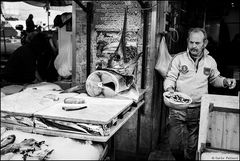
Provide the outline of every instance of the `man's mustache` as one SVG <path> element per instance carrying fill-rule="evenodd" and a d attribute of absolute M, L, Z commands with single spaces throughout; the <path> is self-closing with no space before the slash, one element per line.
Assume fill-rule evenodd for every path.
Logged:
<path fill-rule="evenodd" d="M 199 50 L 197 49 L 194 48 L 190 49 L 190 51 L 197 52 Z"/>

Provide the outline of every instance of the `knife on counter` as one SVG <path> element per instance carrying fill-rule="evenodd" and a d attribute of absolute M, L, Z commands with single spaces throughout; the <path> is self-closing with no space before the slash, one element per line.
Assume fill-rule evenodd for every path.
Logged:
<path fill-rule="evenodd" d="M 72 111 L 81 110 L 87 108 L 87 105 L 85 104 L 73 104 L 75 105 L 71 104 L 64 104 L 62 107 L 63 110 L 68 111 Z"/>

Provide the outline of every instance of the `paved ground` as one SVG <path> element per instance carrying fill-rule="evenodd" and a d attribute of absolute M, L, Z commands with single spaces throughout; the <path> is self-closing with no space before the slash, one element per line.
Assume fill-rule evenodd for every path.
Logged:
<path fill-rule="evenodd" d="M 6 54 L 10 54 L 19 47 L 21 46 L 21 43 L 19 42 L 10 43 L 12 42 L 6 42 Z M 5 42 L 1 41 L 1 54 L 5 54 L 5 50 L 4 43 Z"/>
<path fill-rule="evenodd" d="M 162 160 L 166 161 L 170 160 L 174 161 L 175 159 L 172 155 L 171 151 L 170 150 L 168 139 L 168 132 L 166 132 L 164 136 L 160 139 L 160 143 L 159 144 L 149 155 L 148 159 L 149 161 L 154 160 Z"/>

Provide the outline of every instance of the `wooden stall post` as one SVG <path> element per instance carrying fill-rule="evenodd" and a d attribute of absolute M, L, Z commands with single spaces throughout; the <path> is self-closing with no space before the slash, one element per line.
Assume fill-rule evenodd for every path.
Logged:
<path fill-rule="evenodd" d="M 87 40 L 87 11 L 88 13 L 87 7 L 86 7 L 78 0 L 74 0 L 73 4 L 72 21 L 72 36 L 73 34 L 72 40 L 73 44 L 72 45 L 73 59 L 72 57 L 73 62 L 72 71 L 72 82 L 73 86 L 78 85 L 79 85 L 82 91 L 85 87 L 85 83 L 87 78 L 87 49 L 90 45 L 87 48 L 87 41 L 91 40 L 88 38 Z"/>
<path fill-rule="evenodd" d="M 72 86 L 73 86 L 77 85 L 76 74 L 76 35 L 75 37 L 76 33 L 76 4 L 73 0 L 72 2 Z"/>
<path fill-rule="evenodd" d="M 146 53 L 145 60 L 146 62 L 145 75 L 144 79 L 146 80 L 144 85 L 146 89 L 145 99 L 145 103 L 144 112 L 141 116 L 139 140 L 139 145 L 138 154 L 140 154 L 144 157 L 148 156 L 149 152 L 156 147 L 157 143 L 158 143 L 159 125 L 159 115 L 160 107 L 156 107 L 154 104 L 153 98 L 157 98 L 157 96 L 155 96 L 154 89 L 154 83 L 161 83 L 159 82 L 154 82 L 155 78 L 155 74 L 154 69 L 156 58 L 155 60 L 156 48 L 156 40 L 157 6 L 157 2 L 155 1 L 151 1 L 149 6 L 148 6 L 146 10 L 147 22 L 145 22 L 148 27 L 146 33 L 146 39 L 142 41 L 146 42 Z"/>

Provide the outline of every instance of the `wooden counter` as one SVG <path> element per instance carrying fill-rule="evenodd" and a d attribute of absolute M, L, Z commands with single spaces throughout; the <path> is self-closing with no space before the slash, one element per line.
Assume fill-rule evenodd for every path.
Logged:
<path fill-rule="evenodd" d="M 60 94 L 59 91 L 28 90 L 21 92 L 8 96 L 6 96 L 1 102 L 2 109 L 1 110 L 1 124 L 6 127 L 21 130 L 27 132 L 72 138 L 77 139 L 88 140 L 102 142 L 106 142 L 115 134 L 117 130 L 121 128 L 125 122 L 127 122 L 132 115 L 144 104 L 143 97 L 144 91 L 140 89 L 140 96 L 138 102 L 133 102 L 133 100 L 119 97 L 105 98 L 90 97 L 83 93 L 79 94 L 73 93 Z M 76 131 L 52 128 L 46 128 L 37 126 L 36 120 L 39 118 L 42 119 L 49 119 L 53 121 L 61 121 L 76 123 L 83 123 L 103 126 L 103 128 L 107 126 L 105 134 L 100 136 L 84 134 L 80 132 Z M 86 102 L 87 108 L 82 110 L 76 111 L 66 111 L 62 110 L 63 100 L 69 96 L 83 98 Z M 46 98 L 45 95 L 49 95 L 49 93 L 58 98 L 56 101 Z M 19 118 L 24 119 L 22 124 L 19 124 Z M 10 119 L 16 117 L 14 121 Z M 26 124 L 28 121 L 28 127 Z"/>
<path fill-rule="evenodd" d="M 144 104 L 144 101 L 140 101 L 136 107 L 131 107 L 131 109 L 122 117 L 124 118 L 119 118 L 116 124 L 110 128 L 110 134 L 106 136 L 97 136 L 85 135 L 77 133 L 71 132 L 50 130 L 40 129 L 38 128 L 34 129 L 34 133 L 44 134 L 49 135 L 60 136 L 65 137 L 78 139 L 85 140 L 89 140 L 99 142 L 107 142 L 122 126 L 130 119 L 132 115 L 138 111 L 140 107 Z"/>
<path fill-rule="evenodd" d="M 5 101 L 1 102 L 4 107 L 0 112 L 10 116 L 24 116 L 21 118 L 24 118 L 34 122 L 33 126 L 26 126 L 15 124 L 5 119 L 5 122 L 1 122 L 1 126 L 4 126 L 10 129 L 23 131 L 29 133 L 34 133 L 39 135 L 43 134 L 43 136 L 53 136 L 77 139 L 82 140 L 88 140 L 96 142 L 104 143 L 106 149 L 110 149 L 109 153 L 114 160 L 115 156 L 115 151 L 114 136 L 119 129 L 131 118 L 135 115 L 138 114 L 138 110 L 144 105 L 144 98 L 145 90 L 139 90 L 140 95 L 138 101 L 133 102 L 133 101 L 125 98 L 119 97 L 115 98 L 97 98 L 85 96 L 84 97 L 89 106 L 88 108 L 87 108 L 89 116 L 84 113 L 86 109 L 78 111 L 76 111 L 74 115 L 67 114 L 62 114 L 62 112 L 56 112 L 56 105 L 63 102 L 64 98 L 69 97 L 69 94 L 65 94 L 51 93 L 59 97 L 59 100 L 55 101 L 50 100 L 46 101 L 44 97 L 49 92 L 44 92 L 39 94 L 37 91 L 31 91 L 34 93 L 18 93 L 15 95 L 4 98 Z M 53 129 L 49 129 L 37 128 L 34 119 L 39 117 L 43 118 L 47 118 L 58 119 L 68 121 L 78 121 L 86 123 L 100 123 L 107 124 L 111 122 L 112 124 L 110 128 L 109 135 L 101 136 L 90 135 L 82 134 L 72 131 Z M 71 97 L 83 97 L 80 93 L 80 95 L 71 95 Z M 30 102 L 32 102 L 36 106 L 31 106 Z M 31 101 L 27 100 L 31 97 Z M 106 155 L 106 152 L 101 153 Z M 29 115 L 32 117 L 28 119 Z M 16 103 L 20 101 L 20 104 Z"/>

